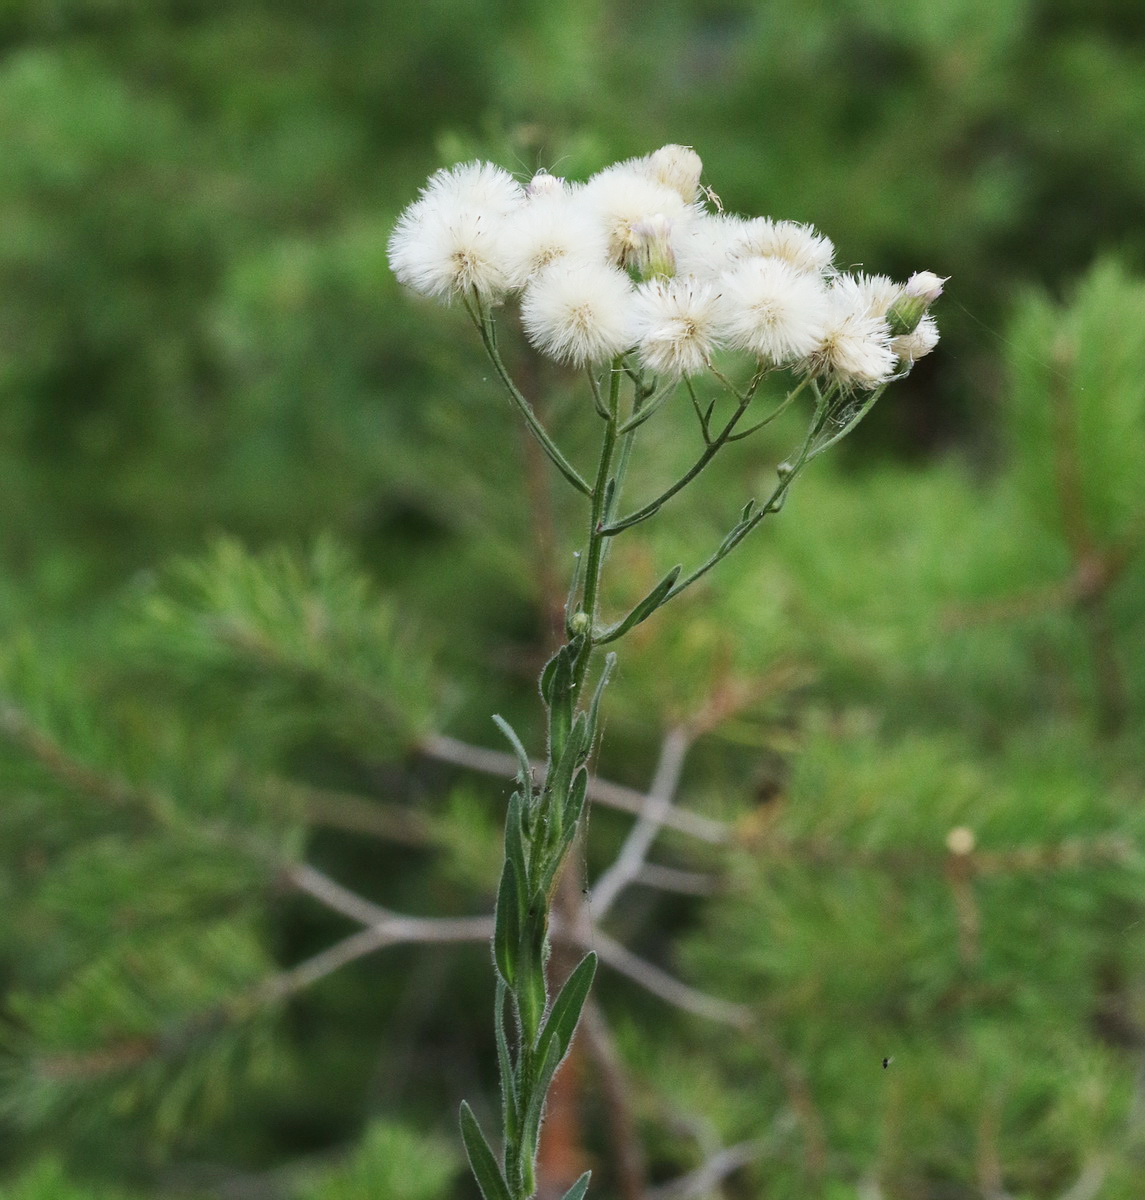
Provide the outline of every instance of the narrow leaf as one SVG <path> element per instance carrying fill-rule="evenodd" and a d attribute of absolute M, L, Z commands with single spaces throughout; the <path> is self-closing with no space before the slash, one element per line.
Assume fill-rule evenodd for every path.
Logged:
<path fill-rule="evenodd" d="M 583 1200 L 587 1191 L 591 1177 L 591 1170 L 583 1174 L 565 1194 L 562 1200 Z"/>
<path fill-rule="evenodd" d="M 609 652 L 606 656 L 605 662 L 595 688 L 593 696 L 589 706 L 589 739 L 590 747 L 597 734 L 599 709 L 604 690 L 608 684 L 618 659 L 614 652 Z"/>
<path fill-rule="evenodd" d="M 579 591 L 583 562 L 581 552 L 574 552 L 574 565 L 570 580 L 570 584 L 565 607 L 565 621 L 567 626 L 576 610 L 576 599 Z M 547 703 L 549 698 L 544 695 L 544 679 L 542 674 L 541 690 Z"/>
<path fill-rule="evenodd" d="M 567 840 L 571 841 L 584 808 L 588 781 L 588 771 L 582 767 L 576 774 L 570 787 L 564 810 L 564 835 Z"/>
<path fill-rule="evenodd" d="M 462 1137 L 471 1169 L 485 1200 L 513 1200 L 496 1159 L 468 1103 L 462 1100 L 459 1118 Z"/>
<path fill-rule="evenodd" d="M 511 858 L 506 858 L 503 867 L 495 910 L 494 957 L 498 972 L 511 989 L 515 986 L 522 929 L 521 912 L 521 889 L 516 867 Z"/>
<path fill-rule="evenodd" d="M 556 1044 L 560 1061 L 567 1054 L 595 975 L 597 956 L 591 951 L 581 961 L 569 977 L 554 1003 L 537 1042 L 538 1056 L 542 1060 L 546 1057 L 550 1044 Z"/>
<path fill-rule="evenodd" d="M 506 1141 L 509 1145 L 516 1140 L 519 1129 L 519 1114 L 516 1075 L 512 1066 L 505 1028 L 505 1006 L 507 991 L 504 981 L 498 978 L 496 988 L 495 1011 L 495 1032 L 499 1066 L 502 1113 Z"/>
<path fill-rule="evenodd" d="M 544 1103 L 553 1078 L 562 1059 L 554 1043 L 550 1043 L 547 1051 L 543 1058 L 538 1060 L 540 1065 L 522 1120 L 522 1158 L 531 1163 L 535 1158 Z"/>
<path fill-rule="evenodd" d="M 652 615 L 664 601 L 683 569 L 682 564 L 674 567 L 621 621 L 604 631 L 596 640 L 597 645 L 617 639 Z"/>
<path fill-rule="evenodd" d="M 517 871 L 518 879 L 524 884 L 527 891 L 528 873 L 524 839 L 526 835 L 523 822 L 523 813 L 520 793 L 514 792 L 507 806 L 504 845 L 506 858 L 512 861 Z"/>
<path fill-rule="evenodd" d="M 534 895 L 524 919 L 517 962 L 517 985 L 515 994 L 524 1040 L 530 1044 L 534 1043 L 544 1010 L 547 998 L 544 969 L 545 947 L 548 917 L 544 893 L 538 891 Z"/>
<path fill-rule="evenodd" d="M 518 762 L 518 777 L 527 797 L 531 797 L 533 784 L 532 769 L 528 754 L 516 733 L 506 720 L 494 713 L 492 719 L 499 729 L 510 743 L 516 755 Z"/>

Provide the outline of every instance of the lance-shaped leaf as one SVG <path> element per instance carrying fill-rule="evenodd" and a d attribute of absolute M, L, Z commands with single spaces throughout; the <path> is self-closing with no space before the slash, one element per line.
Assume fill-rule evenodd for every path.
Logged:
<path fill-rule="evenodd" d="M 525 839 L 528 833 L 524 826 L 524 811 L 520 794 L 515 791 L 510 798 L 506 812 L 504 845 L 506 858 L 512 861 L 517 871 L 518 879 L 523 885 L 523 891 L 528 892 L 528 861 L 526 856 Z"/>
<path fill-rule="evenodd" d="M 590 746 L 596 735 L 598 727 L 599 709 L 604 690 L 608 684 L 617 662 L 617 655 L 613 652 L 609 652 L 606 656 L 604 665 L 598 679 L 588 711 L 589 718 L 588 725 L 588 735 Z"/>
<path fill-rule="evenodd" d="M 544 1010 L 547 996 L 544 972 L 545 942 L 547 931 L 547 912 L 544 894 L 539 891 L 534 894 L 523 922 L 519 952 L 516 963 L 517 979 L 515 994 L 524 1040 L 530 1044 L 534 1043 Z"/>
<path fill-rule="evenodd" d="M 562 1200 L 583 1200 L 587 1191 L 591 1177 L 591 1171 L 584 1173 L 565 1194 Z"/>
<path fill-rule="evenodd" d="M 518 778 L 527 798 L 531 799 L 533 783 L 532 769 L 528 754 L 518 736 L 509 723 L 495 713 L 492 719 L 502 733 L 510 743 L 516 756 L 518 764 Z"/>
<path fill-rule="evenodd" d="M 462 1100 L 459 1118 L 462 1137 L 471 1169 L 485 1200 L 513 1200 L 496 1159 L 468 1103 Z"/>
<path fill-rule="evenodd" d="M 652 615 L 664 601 L 682 571 L 682 563 L 672 569 L 621 621 L 607 629 L 595 640 L 597 644 L 603 644 L 617 639 Z"/>
<path fill-rule="evenodd" d="M 493 948 L 495 963 L 500 974 L 510 989 L 515 988 L 518 975 L 520 949 L 522 938 L 522 881 L 518 878 L 517 869 L 512 859 L 507 857 L 503 865 L 495 911 Z"/>
<path fill-rule="evenodd" d="M 505 1028 L 505 1006 L 507 991 L 504 981 L 498 978 L 496 987 L 495 1010 L 495 1031 L 499 1068 L 502 1105 L 502 1115 L 506 1144 L 510 1145 L 516 1141 L 519 1133 L 519 1102 L 517 1077 L 512 1065 Z"/>
<path fill-rule="evenodd" d="M 561 1059 L 555 1043 L 550 1043 L 544 1058 L 538 1058 L 539 1068 L 522 1119 L 522 1159 L 531 1163 L 535 1158 L 539 1136 L 540 1126 L 546 1096 Z"/>
<path fill-rule="evenodd" d="M 550 1045 L 556 1044 L 559 1054 L 558 1063 L 567 1054 L 593 981 L 597 964 L 597 955 L 591 951 L 581 961 L 570 975 L 554 1003 L 539 1037 L 537 1045 L 537 1056 L 543 1061 L 547 1056 Z"/>

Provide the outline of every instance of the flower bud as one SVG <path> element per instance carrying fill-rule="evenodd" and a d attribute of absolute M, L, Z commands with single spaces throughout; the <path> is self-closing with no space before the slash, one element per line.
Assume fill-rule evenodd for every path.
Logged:
<path fill-rule="evenodd" d="M 588 615 L 583 611 L 577 611 L 572 617 L 569 622 L 569 633 L 574 636 L 587 632 L 590 622 Z"/>
<path fill-rule="evenodd" d="M 525 194 L 530 199 L 546 196 L 559 192 L 562 188 L 563 180 L 551 174 L 542 168 L 532 178 L 525 188 Z"/>
<path fill-rule="evenodd" d="M 946 279 L 928 271 L 914 273 L 904 287 L 900 295 L 887 313 L 887 320 L 892 337 L 910 334 L 914 331 L 932 303 L 942 294 Z"/>
<path fill-rule="evenodd" d="M 691 147 L 669 144 L 649 155 L 645 161 L 649 176 L 678 193 L 686 203 L 694 203 L 699 193 L 702 164 L 700 157 Z"/>

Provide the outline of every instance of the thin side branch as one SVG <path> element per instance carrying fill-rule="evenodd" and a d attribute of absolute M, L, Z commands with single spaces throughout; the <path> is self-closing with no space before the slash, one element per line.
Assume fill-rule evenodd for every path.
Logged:
<path fill-rule="evenodd" d="M 694 1197 L 706 1196 L 729 1175 L 762 1157 L 768 1150 L 767 1142 L 760 1139 L 753 1139 L 722 1149 L 695 1170 L 679 1178 L 652 1190 L 648 1194 L 648 1200 L 690 1200 Z"/>

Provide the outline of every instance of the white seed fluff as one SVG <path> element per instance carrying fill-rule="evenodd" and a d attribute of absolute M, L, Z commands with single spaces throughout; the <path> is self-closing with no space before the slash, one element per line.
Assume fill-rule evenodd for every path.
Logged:
<path fill-rule="evenodd" d="M 928 314 L 923 316 L 912 332 L 893 338 L 890 344 L 892 350 L 900 361 L 909 364 L 933 351 L 939 340 L 939 332 L 934 318 Z"/>
<path fill-rule="evenodd" d="M 824 273 L 830 270 L 834 254 L 833 243 L 810 226 L 792 221 L 775 221 L 765 216 L 744 223 L 740 236 L 731 248 L 732 254 L 744 258 L 758 256 L 779 258 L 797 269 L 814 273 Z"/>
<path fill-rule="evenodd" d="M 637 286 L 633 309 L 633 326 L 641 361 L 655 373 L 669 376 L 694 375 L 706 369 L 712 352 L 719 343 L 721 314 L 720 297 L 713 285 L 687 277 L 668 280 L 652 280 Z"/>
<path fill-rule="evenodd" d="M 870 313 L 870 298 L 863 284 L 853 276 L 843 275 L 835 279 L 827 292 L 827 322 L 822 340 L 805 362 L 806 369 L 815 374 L 826 374 L 844 388 L 862 387 L 871 388 L 886 382 L 893 376 L 898 361 L 891 347 L 889 331 L 885 318 Z"/>
<path fill-rule="evenodd" d="M 828 311 L 827 292 L 817 277 L 796 269 L 780 258 L 749 258 L 724 276 L 721 282 L 723 320 L 730 344 L 749 351 L 768 363 L 783 365 L 810 355 L 821 343 L 827 328 Z"/>
<path fill-rule="evenodd" d="M 504 255 L 511 287 L 520 288 L 547 266 L 559 260 L 606 261 L 607 241 L 599 222 L 565 190 L 551 189 L 538 192 L 506 223 L 503 235 Z"/>
<path fill-rule="evenodd" d="M 712 214 L 700 212 L 691 219 L 682 223 L 673 230 L 673 242 L 678 274 L 715 279 L 733 264 L 731 251 L 742 235 L 747 222 L 742 218 L 729 214 Z"/>
<path fill-rule="evenodd" d="M 497 300 L 511 286 L 504 237 L 510 219 L 524 203 L 524 192 L 506 171 L 489 163 L 477 162 L 435 172 L 419 198 L 401 214 L 388 243 L 389 262 L 398 280 L 420 293 L 443 301 L 474 290 L 487 300 Z"/>
<path fill-rule="evenodd" d="M 538 350 L 552 358 L 578 366 L 607 360 L 630 348 L 633 343 L 633 288 L 625 272 L 603 264 L 557 261 L 540 271 L 524 291 L 521 306 L 522 323 L 528 339 Z"/>
<path fill-rule="evenodd" d="M 673 229 L 693 217 L 696 210 L 684 201 L 678 192 L 649 178 L 630 163 L 622 163 L 594 175 L 576 193 L 578 201 L 583 203 L 601 225 L 607 238 L 609 256 L 616 265 L 626 267 L 634 263 L 642 245 L 641 231 L 655 218 L 664 218 Z"/>
<path fill-rule="evenodd" d="M 504 239 L 504 217 L 467 207 L 428 193 L 406 209 L 399 218 L 388 243 L 389 263 L 397 279 L 421 294 L 441 300 L 473 291 L 490 300 L 497 300 L 510 286 Z"/>
<path fill-rule="evenodd" d="M 690 147 L 670 143 L 644 158 L 633 160 L 633 166 L 644 173 L 652 180 L 677 192 L 686 203 L 694 203 L 699 197 L 702 162 L 699 155 Z"/>

